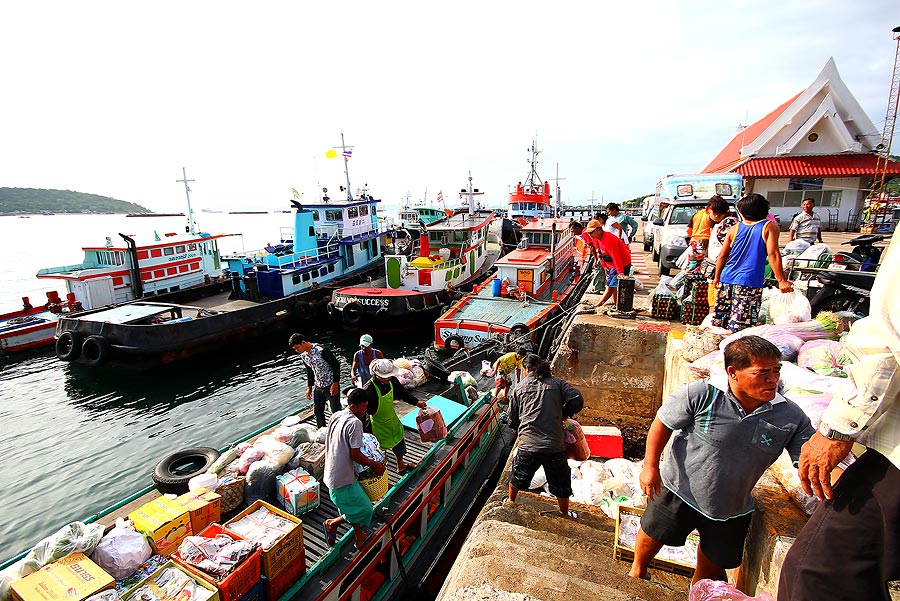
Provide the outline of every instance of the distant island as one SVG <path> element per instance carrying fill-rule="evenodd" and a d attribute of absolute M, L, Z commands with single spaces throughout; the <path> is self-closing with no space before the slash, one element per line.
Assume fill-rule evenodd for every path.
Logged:
<path fill-rule="evenodd" d="M 150 210 L 142 206 L 108 197 L 66 190 L 22 188 L 0 187 L 0 215 L 67 213 L 105 213 L 152 214 Z"/>

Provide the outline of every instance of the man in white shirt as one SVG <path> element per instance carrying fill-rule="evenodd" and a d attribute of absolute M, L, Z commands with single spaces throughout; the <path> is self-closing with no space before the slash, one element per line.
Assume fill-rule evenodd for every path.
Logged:
<path fill-rule="evenodd" d="M 870 315 L 854 324 L 846 340 L 846 349 L 854 360 L 845 366 L 849 377 L 844 389 L 838 392 L 823 415 L 819 430 L 803 447 L 799 467 L 801 483 L 806 492 L 824 499 L 789 551 L 781 572 L 778 593 L 778 601 L 817 599 L 891 599 L 886 583 L 900 579 L 900 399 L 900 301 L 900 277 L 900 242 L 894 237 L 889 247 L 871 292 Z M 851 451 L 854 441 L 867 449 L 842 475 L 832 490 L 831 472 Z"/>
<path fill-rule="evenodd" d="M 819 216 L 813 211 L 814 201 L 811 197 L 802 201 L 801 205 L 802 211 L 795 216 L 791 223 L 789 233 L 789 241 L 800 238 L 812 245 L 817 242 L 822 242 L 821 229 L 821 222 Z"/>

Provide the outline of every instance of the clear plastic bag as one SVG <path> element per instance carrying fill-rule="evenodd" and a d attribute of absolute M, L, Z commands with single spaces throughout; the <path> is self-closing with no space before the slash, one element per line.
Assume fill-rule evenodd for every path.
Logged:
<path fill-rule="evenodd" d="M 136 531 L 132 523 L 122 518 L 118 518 L 113 529 L 102 538 L 91 556 L 93 561 L 116 579 L 120 580 L 132 574 L 153 554 L 149 543 L 144 535 Z"/>
<path fill-rule="evenodd" d="M 27 557 L 30 565 L 35 570 L 75 552 L 81 552 L 87 555 L 92 553 L 103 536 L 104 526 L 98 523 L 86 524 L 79 522 L 72 522 L 50 536 L 44 539 L 32 548 Z"/>
<path fill-rule="evenodd" d="M 800 291 L 794 291 L 786 293 L 780 291 L 771 297 L 768 304 L 769 310 L 769 316 L 772 322 L 776 324 L 797 323 L 805 322 L 811 320 L 811 307 L 807 298 Z"/>

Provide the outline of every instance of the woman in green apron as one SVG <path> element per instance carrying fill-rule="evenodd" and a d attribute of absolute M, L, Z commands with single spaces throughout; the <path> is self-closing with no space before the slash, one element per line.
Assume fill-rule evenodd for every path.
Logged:
<path fill-rule="evenodd" d="M 395 377 L 400 372 L 389 359 L 377 359 L 369 365 L 372 377 L 363 389 L 367 393 L 368 403 L 367 411 L 371 421 L 371 430 L 383 449 L 393 451 L 396 457 L 398 471 L 401 476 L 419 466 L 405 463 L 403 457 L 406 453 L 403 427 L 393 405 L 394 400 L 400 400 L 423 409 L 428 405 L 412 396 Z"/>

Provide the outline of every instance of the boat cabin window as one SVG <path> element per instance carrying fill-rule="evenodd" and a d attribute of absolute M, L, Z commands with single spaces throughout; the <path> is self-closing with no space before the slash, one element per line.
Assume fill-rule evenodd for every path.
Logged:
<path fill-rule="evenodd" d="M 164 256 L 170 256 L 174 255 L 174 247 L 165 247 L 164 249 L 163 247 L 163 252 Z"/>
<path fill-rule="evenodd" d="M 175 247 L 175 252 L 179 254 L 186 252 L 186 248 L 184 245 L 180 245 Z"/>
<path fill-rule="evenodd" d="M 320 218 L 318 210 L 313 210 L 312 212 L 311 210 L 313 221 L 319 221 Z"/>
<path fill-rule="evenodd" d="M 122 265 L 124 262 L 124 257 L 122 252 L 114 251 L 97 251 L 97 263 L 100 265 Z"/>
<path fill-rule="evenodd" d="M 309 272 L 304 272 L 306 273 L 301 274 L 301 277 L 302 281 L 306 282 L 310 280 L 311 278 L 311 276 Z"/>
<path fill-rule="evenodd" d="M 371 215 L 376 215 L 377 213 L 377 207 L 374 205 L 372 205 L 371 208 Z"/>
<path fill-rule="evenodd" d="M 329 273 L 333 273 L 335 270 L 335 265 L 336 264 L 332 263 L 328 265 L 328 271 Z"/>
<path fill-rule="evenodd" d="M 369 214 L 368 207 L 367 205 L 363 205 L 358 208 L 359 210 L 359 215 L 362 216 L 366 216 Z"/>
<path fill-rule="evenodd" d="M 190 243 L 187 248 L 188 248 L 189 251 L 196 251 L 197 249 L 197 244 L 195 243 Z"/>
<path fill-rule="evenodd" d="M 348 218 L 353 219 L 358 217 L 359 216 L 359 212 L 358 207 L 352 207 L 348 208 Z"/>
<path fill-rule="evenodd" d="M 327 275 L 328 271 L 326 267 L 323 267 L 319 269 L 318 274 L 319 277 L 323 277 Z"/>
<path fill-rule="evenodd" d="M 342 210 L 338 209 L 326 209 L 325 212 L 325 221 L 343 221 L 343 215 Z"/>

